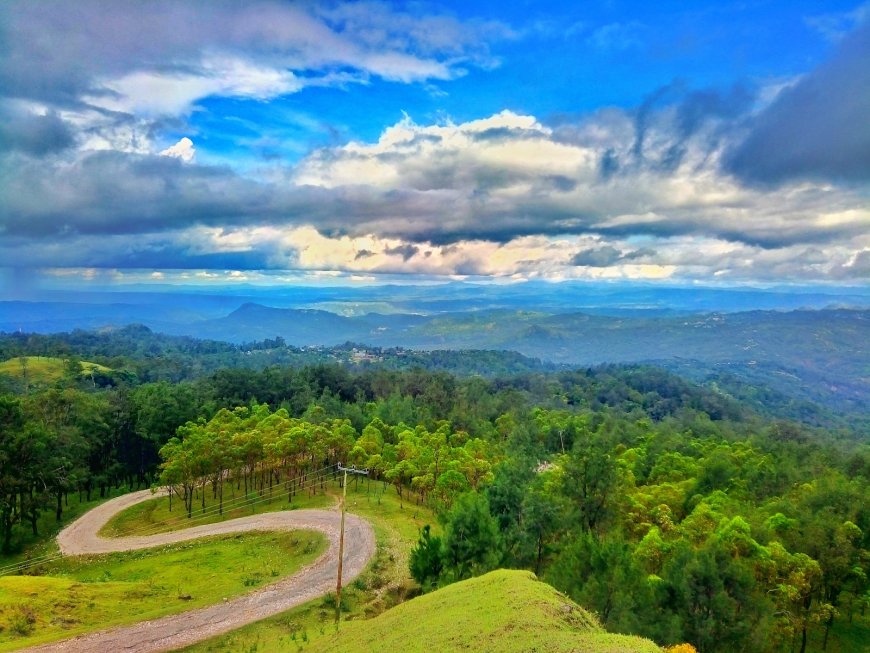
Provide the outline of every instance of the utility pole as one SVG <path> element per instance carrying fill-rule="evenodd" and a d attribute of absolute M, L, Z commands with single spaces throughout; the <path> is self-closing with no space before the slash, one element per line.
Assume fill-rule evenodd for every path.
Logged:
<path fill-rule="evenodd" d="M 340 530 L 338 560 L 336 594 L 336 608 L 335 621 L 337 625 L 340 620 L 342 582 L 343 556 L 344 542 L 345 518 L 345 505 L 346 499 L 347 477 L 348 473 L 363 475 L 369 476 L 369 469 L 357 470 L 355 466 L 345 467 L 338 463 L 338 471 L 343 472 L 343 476 L 341 508 Z"/>

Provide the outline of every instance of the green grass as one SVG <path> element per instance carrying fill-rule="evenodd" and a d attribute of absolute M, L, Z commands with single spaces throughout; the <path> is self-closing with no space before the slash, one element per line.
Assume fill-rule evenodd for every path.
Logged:
<path fill-rule="evenodd" d="M 526 653 L 535 651 L 551 653 L 661 653 L 653 642 L 640 638 L 606 633 L 592 616 L 548 585 L 537 580 L 531 572 L 500 570 L 407 601 L 371 619 L 346 621 L 338 629 L 328 620 L 315 630 L 294 615 L 288 614 L 265 630 L 262 623 L 247 627 L 247 638 L 234 634 L 184 650 L 190 652 L 220 651 L 277 652 L 379 651 L 428 652 L 468 651 L 502 653 Z"/>
<path fill-rule="evenodd" d="M 406 653 L 436 651 L 468 651 L 502 653 L 523 653 L 534 651 L 553 653 L 659 653 L 659 647 L 647 639 L 606 633 L 594 617 L 528 571 L 498 570 L 480 577 L 454 584 L 404 603 L 371 620 L 343 624 L 338 635 L 320 640 L 303 650 L 314 652 L 365 650 L 400 650 Z"/>
<path fill-rule="evenodd" d="M 26 356 L 13 358 L 0 363 L 0 374 L 7 374 L 18 379 L 24 379 L 25 367 L 28 383 L 52 383 L 62 378 L 66 370 L 67 360 L 55 357 Z M 93 362 L 81 361 L 81 376 L 86 378 L 92 371 L 111 372 L 110 368 Z"/>
<path fill-rule="evenodd" d="M 402 506 L 394 489 L 379 482 L 360 481 L 358 485 L 353 482 L 348 483 L 347 511 L 366 517 L 374 527 L 377 543 L 377 553 L 367 569 L 358 579 L 345 587 L 342 594 L 343 620 L 371 619 L 420 592 L 408 572 L 408 557 L 419 536 L 420 529 L 428 522 L 438 532 L 435 516 L 428 508 L 404 501 Z M 205 653 L 247 651 L 296 651 L 298 645 L 334 635 L 334 596 L 329 596 L 308 603 L 281 614 L 266 619 L 184 649 L 188 653 Z M 340 491 L 333 483 L 327 490 L 334 496 Z"/>
<path fill-rule="evenodd" d="M 207 487 L 205 513 L 202 512 L 199 497 L 195 500 L 192 516 L 188 520 L 181 499 L 173 498 L 171 512 L 169 497 L 158 497 L 133 506 L 115 516 L 99 532 L 106 537 L 119 537 L 136 533 L 152 534 L 182 529 L 191 526 L 208 524 L 268 512 L 306 508 L 329 508 L 335 505 L 335 498 L 322 490 L 317 483 L 317 494 L 311 495 L 306 491 L 299 492 L 288 503 L 287 494 L 277 485 L 271 493 L 267 487 L 262 494 L 253 491 L 246 495 L 243 490 L 234 490 L 231 483 L 225 483 L 224 500 L 225 509 L 222 515 L 214 510 L 219 505 L 212 498 L 211 490 Z"/>
<path fill-rule="evenodd" d="M 209 538 L 139 551 L 98 556 L 64 559 L 40 568 L 38 576 L 0 576 L 0 652 L 118 625 L 137 622 L 219 602 L 223 599 L 242 594 L 291 574 L 318 557 L 326 549 L 326 539 L 321 533 L 308 531 L 256 532 Z"/>

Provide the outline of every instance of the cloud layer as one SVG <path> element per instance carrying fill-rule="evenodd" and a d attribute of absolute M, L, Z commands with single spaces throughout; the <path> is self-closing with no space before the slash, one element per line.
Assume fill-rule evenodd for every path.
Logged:
<path fill-rule="evenodd" d="M 771 184 L 797 179 L 846 181 L 866 184 L 870 179 L 870 56 L 870 23 L 861 26 L 844 38 L 835 57 L 781 92 L 772 105 L 749 121 L 747 137 L 729 153 L 726 167 L 744 181 Z"/>
<path fill-rule="evenodd" d="M 8 1 L 0 10 L 4 55 L 0 62 L 0 258 L 10 267 L 60 267 L 321 270 L 363 274 L 486 275 L 513 278 L 603 278 L 750 281 L 868 281 L 870 235 L 870 26 L 862 25 L 843 37 L 829 61 L 787 84 L 769 88 L 693 89 L 678 81 L 654 91 L 635 109 L 607 108 L 571 118 L 548 118 L 506 110 L 459 123 L 446 116 L 417 123 L 409 116 L 383 129 L 379 137 L 315 148 L 292 166 L 269 164 L 255 169 L 199 162 L 197 134 L 177 135 L 187 115 L 206 97 L 243 97 L 264 102 L 319 85 L 364 84 L 375 78 L 402 85 L 460 78 L 471 67 L 486 71 L 499 64 L 488 44 L 518 36 L 503 24 L 395 9 L 383 4 L 207 3 L 82 3 L 64 6 Z M 632 50 L 643 32 L 637 24 L 607 24 L 587 33 L 590 48 Z"/>
<path fill-rule="evenodd" d="M 446 15 L 424 15 L 402 12 L 374 2 L 329 5 L 258 0 L 250 3 L 216 0 L 205 3 L 186 3 L 164 0 L 148 2 L 83 0 L 67 5 L 15 0 L 3 3 L 0 26 L 7 55 L 0 59 L 0 87 L 7 96 L 75 106 L 85 102 L 108 110 L 153 113 L 176 113 L 189 109 L 194 100 L 214 94 L 266 98 L 297 91 L 304 86 L 366 80 L 369 75 L 402 82 L 432 79 L 449 79 L 463 73 L 463 66 L 489 66 L 495 63 L 487 48 L 488 40 L 508 37 L 509 29 L 495 22 L 461 22 Z"/>

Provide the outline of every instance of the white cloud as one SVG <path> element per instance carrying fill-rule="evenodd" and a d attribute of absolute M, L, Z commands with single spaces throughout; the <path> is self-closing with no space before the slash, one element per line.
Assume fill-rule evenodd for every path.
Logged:
<path fill-rule="evenodd" d="M 194 159 L 196 151 L 193 143 L 188 137 L 184 137 L 173 145 L 159 152 L 160 155 L 178 158 L 188 163 L 192 162 Z"/>
<path fill-rule="evenodd" d="M 807 26 L 817 31 L 829 41 L 837 42 L 856 27 L 870 18 L 870 2 L 865 2 L 848 11 L 810 16 L 805 19 Z"/>
<path fill-rule="evenodd" d="M 105 80 L 101 86 L 112 93 L 87 96 L 83 99 L 95 106 L 114 111 L 153 116 L 168 114 L 175 115 L 188 113 L 197 100 L 211 96 L 244 97 L 265 100 L 300 90 L 304 85 L 291 71 L 278 69 L 235 57 L 220 56 L 206 59 L 197 66 L 195 73 L 164 73 L 147 70 L 138 70 L 116 79 Z"/>
<path fill-rule="evenodd" d="M 626 50 L 643 45 L 642 38 L 645 28 L 641 23 L 634 21 L 627 23 L 612 23 L 596 28 L 586 40 L 587 44 L 597 50 L 604 51 Z"/>
<path fill-rule="evenodd" d="M 355 142 L 314 152 L 297 166 L 293 182 L 342 192 L 354 187 L 391 195 L 395 200 L 380 214 L 367 209 L 363 218 L 346 226 L 355 233 L 367 232 L 419 238 L 450 238 L 450 234 L 469 234 L 497 240 L 526 234 L 549 233 L 645 234 L 655 236 L 690 234 L 769 247 L 843 237 L 870 229 L 870 206 L 861 194 L 828 184 L 800 182 L 772 190 L 746 187 L 719 169 L 723 144 L 714 141 L 720 124 L 703 125 L 694 136 L 684 137 L 677 132 L 675 112 L 664 111 L 648 124 L 641 150 L 635 149 L 635 126 L 630 114 L 611 111 L 592 116 L 569 132 L 551 130 L 534 118 L 506 111 L 486 118 L 459 124 L 417 125 L 408 117 L 385 130 L 373 144 Z M 426 197 L 435 210 L 414 210 L 398 201 L 402 197 L 414 197 L 423 205 Z M 606 176 L 601 169 L 609 156 L 615 171 Z"/>
<path fill-rule="evenodd" d="M 294 169 L 273 168 L 255 181 L 222 169 L 196 165 L 141 165 L 141 157 L 91 155 L 47 169 L 40 163 L 36 176 L 8 174 L 9 203 L 19 222 L 9 224 L 0 258 L 21 265 L 136 267 L 141 260 L 158 267 L 189 267 L 291 269 L 347 275 L 396 274 L 451 276 L 488 275 L 502 279 L 720 279 L 727 282 L 849 280 L 867 279 L 870 262 L 862 252 L 870 248 L 870 205 L 862 191 L 826 183 L 792 182 L 771 190 L 745 186 L 718 165 L 729 132 L 715 119 L 687 134 L 680 131 L 677 112 L 668 108 L 649 116 L 639 148 L 635 116 L 612 108 L 570 125 L 547 126 L 535 117 L 506 111 L 464 123 L 417 124 L 408 116 L 388 128 L 374 142 L 354 142 L 313 152 Z M 182 157 L 194 154 L 193 142 L 185 138 L 160 153 Z M 126 221 L 117 221 L 117 201 L 131 205 Z M 34 236 L 34 225 L 50 226 L 52 238 Z"/>
<path fill-rule="evenodd" d="M 50 12 L 19 2 L 4 18 L 8 24 L 7 60 L 15 61 L 16 95 L 22 97 L 44 97 L 46 88 L 59 88 L 65 105 L 72 95 L 103 109 L 153 116 L 186 114 L 200 100 L 209 96 L 244 97 L 264 100 L 295 92 L 308 85 L 337 85 L 376 77 L 403 83 L 449 80 L 464 74 L 469 67 L 492 68 L 499 62 L 489 51 L 489 43 L 514 37 L 514 33 L 502 23 L 459 19 L 420 5 L 398 8 L 382 3 L 299 3 L 258 0 L 248 3 L 179 3 L 172 0 L 156 0 L 146 3 L 107 3 L 96 0 L 77 0 L 74 8 L 59 6 Z"/>

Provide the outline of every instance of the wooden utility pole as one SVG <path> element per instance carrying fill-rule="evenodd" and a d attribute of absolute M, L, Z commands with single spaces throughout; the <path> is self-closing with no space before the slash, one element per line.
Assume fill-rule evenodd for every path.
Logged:
<path fill-rule="evenodd" d="M 340 527 L 336 593 L 336 608 L 335 621 L 337 625 L 340 621 L 341 601 L 343 558 L 344 541 L 346 493 L 348 472 L 368 476 L 368 469 L 358 470 L 353 466 L 349 467 L 344 467 L 339 463 L 338 470 L 343 472 Z"/>

